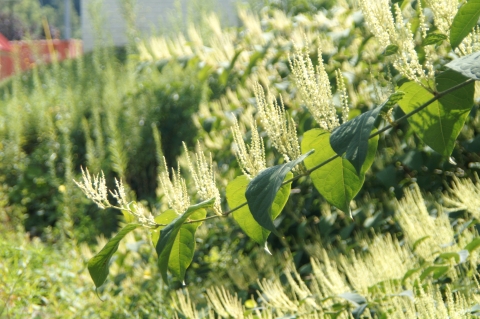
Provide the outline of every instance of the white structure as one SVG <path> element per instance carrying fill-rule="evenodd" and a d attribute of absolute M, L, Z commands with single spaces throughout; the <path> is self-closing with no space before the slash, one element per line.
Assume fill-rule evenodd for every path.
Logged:
<path fill-rule="evenodd" d="M 85 52 L 91 51 L 95 45 L 95 41 L 102 45 L 110 45 L 121 46 L 126 44 L 128 40 L 126 19 L 129 17 L 135 17 L 134 21 L 135 29 L 139 32 L 142 37 L 162 30 L 167 30 L 174 25 L 178 29 L 179 26 L 185 26 L 188 19 L 203 10 L 211 9 L 217 13 L 225 24 L 231 26 L 238 24 L 238 19 L 236 15 L 235 6 L 236 0 L 81 0 L 81 16 L 83 47 Z M 129 6 L 134 9 L 125 9 Z"/>

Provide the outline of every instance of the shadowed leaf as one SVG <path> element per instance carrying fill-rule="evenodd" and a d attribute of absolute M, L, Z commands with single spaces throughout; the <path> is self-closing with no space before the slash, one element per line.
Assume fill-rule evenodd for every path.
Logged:
<path fill-rule="evenodd" d="M 279 235 L 274 226 L 271 214 L 271 208 L 277 194 L 286 176 L 293 168 L 304 160 L 308 156 L 314 152 L 311 151 L 290 162 L 265 169 L 248 184 L 247 189 L 245 193 L 249 209 L 252 214 L 254 219 L 264 228 L 274 233 L 278 236 Z"/>
<path fill-rule="evenodd" d="M 245 233 L 254 241 L 262 245 L 265 243 L 270 233 L 270 231 L 264 228 L 257 223 L 249 209 L 248 205 L 247 205 L 233 212 L 233 217 Z M 226 190 L 226 196 L 229 207 L 234 208 L 246 202 L 246 198 L 245 193 L 250 180 L 246 176 L 242 175 L 237 177 L 228 184 Z M 273 221 L 279 215 L 286 203 L 289 197 L 291 188 L 291 184 L 286 184 L 280 188 L 275 197 L 271 210 L 271 217 Z M 293 173 L 289 172 L 284 179 L 289 179 L 293 177 Z"/>

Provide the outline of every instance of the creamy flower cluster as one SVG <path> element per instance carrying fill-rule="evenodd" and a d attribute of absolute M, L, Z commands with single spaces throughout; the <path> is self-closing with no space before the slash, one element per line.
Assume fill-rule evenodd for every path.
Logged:
<path fill-rule="evenodd" d="M 256 122 L 251 115 L 248 120 L 250 122 L 251 132 L 251 144 L 247 146 L 243 138 L 244 134 L 240 127 L 236 117 L 234 117 L 234 123 L 232 129 L 231 127 L 235 145 L 235 154 L 238 162 L 244 174 L 250 179 L 258 175 L 259 172 L 266 168 L 265 151 L 263 141 L 258 132 Z"/>
<path fill-rule="evenodd" d="M 159 177 L 160 184 L 167 201 L 170 208 L 175 210 L 178 214 L 182 213 L 187 210 L 190 205 L 190 197 L 187 190 L 186 183 L 181 174 L 179 166 L 176 172 L 172 167 L 172 178 L 170 179 L 167 166 L 166 165 L 165 158 L 163 158 L 164 170 L 160 172 Z"/>
<path fill-rule="evenodd" d="M 438 30 L 443 34 L 448 35 L 451 25 L 456 14 L 458 10 L 459 2 L 458 0 L 425 0 L 426 6 L 432 10 L 434 17 L 434 23 Z"/>
<path fill-rule="evenodd" d="M 112 191 L 109 191 L 106 185 L 105 177 L 103 172 L 92 177 L 87 168 L 84 172 L 82 168 L 82 181 L 80 182 L 74 181 L 79 188 L 83 191 L 85 195 L 102 209 L 111 208 L 120 209 L 118 210 L 126 211 L 135 217 L 141 225 L 151 228 L 155 228 L 158 226 L 155 221 L 153 215 L 140 204 L 135 202 L 131 203 L 128 202 L 125 190 L 122 181 L 115 179 L 116 189 Z M 108 198 L 109 192 L 116 201 L 117 201 L 118 205 L 111 204 Z"/>
<path fill-rule="evenodd" d="M 220 193 L 216 185 L 215 174 L 211 153 L 209 154 L 209 158 L 207 159 L 202 151 L 200 143 L 197 143 L 197 149 L 195 155 L 195 163 L 193 163 L 188 153 L 188 150 L 184 142 L 184 147 L 188 163 L 188 166 L 194 180 L 198 196 L 203 200 L 207 200 L 215 197 L 215 202 L 213 207 L 214 211 L 217 215 L 222 215 L 221 200 Z"/>
<path fill-rule="evenodd" d="M 318 48 L 318 64 L 315 69 L 309 55 L 309 49 L 307 45 L 303 50 L 295 45 L 295 55 L 289 59 L 290 64 L 295 82 L 301 93 L 302 100 L 320 127 L 326 130 L 331 131 L 335 128 L 340 125 L 336 112 L 336 108 L 333 101 L 331 87 L 327 73 L 321 57 L 322 51 Z M 336 72 L 340 93 L 340 98 L 342 106 L 342 118 L 343 122 L 347 121 L 349 111 L 348 102 L 348 98 L 344 81 L 340 71 Z"/>
<path fill-rule="evenodd" d="M 471 54 L 475 52 L 480 51 L 480 27 L 476 26 L 472 31 L 462 42 L 455 50 L 455 53 L 460 56 L 463 56 Z"/>
<path fill-rule="evenodd" d="M 420 62 L 415 49 L 414 37 L 412 32 L 410 23 L 406 23 L 401 9 L 397 3 L 394 6 L 395 20 L 390 7 L 390 0 L 359 0 L 360 7 L 364 15 L 367 26 L 380 42 L 380 44 L 386 48 L 390 45 L 397 46 L 397 51 L 393 56 L 393 65 L 401 74 L 410 80 L 421 84 L 433 79 L 434 75 L 433 65 L 431 61 L 431 53 L 426 48 L 426 62 L 424 67 Z M 424 36 L 426 35 L 426 26 L 422 10 L 420 7 L 420 22 L 421 30 Z"/>
<path fill-rule="evenodd" d="M 258 113 L 261 123 L 271 140 L 273 145 L 283 156 L 286 162 L 288 162 L 300 157 L 301 153 L 294 121 L 291 117 L 286 115 L 282 99 L 280 98 L 280 102 L 279 104 L 270 92 L 268 92 L 266 97 L 264 91 L 261 85 L 258 83 L 254 85 L 254 91 L 258 109 Z"/>

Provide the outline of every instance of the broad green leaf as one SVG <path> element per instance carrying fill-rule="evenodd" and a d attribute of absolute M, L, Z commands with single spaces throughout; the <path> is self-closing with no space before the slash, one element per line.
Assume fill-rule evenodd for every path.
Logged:
<path fill-rule="evenodd" d="M 415 252 L 416 249 L 421 243 L 430 238 L 430 236 L 426 235 L 428 236 L 424 236 L 418 239 L 413 243 L 412 247 L 412 251 Z"/>
<path fill-rule="evenodd" d="M 378 135 L 368 141 L 368 150 L 366 159 L 362 167 L 360 174 L 358 174 L 352 164 L 346 159 L 339 157 L 325 165 L 313 171 L 310 176 L 314 185 L 321 195 L 332 205 L 345 212 L 349 212 L 350 201 L 354 198 L 363 185 L 365 173 L 373 162 L 377 147 L 378 141 Z M 308 170 L 336 155 L 330 144 L 330 133 L 322 129 L 313 129 L 306 132 L 303 137 L 302 144 L 302 153 L 313 148 L 317 151 L 309 157 L 303 161 Z"/>
<path fill-rule="evenodd" d="M 480 80 L 480 51 L 478 51 L 466 56 L 458 58 L 445 65 L 448 67 L 456 71 L 469 78 L 476 80 Z"/>
<path fill-rule="evenodd" d="M 334 129 L 330 136 L 330 143 L 332 148 L 337 154 L 341 156 L 346 153 L 345 157 L 353 164 L 357 173 L 359 173 L 366 158 L 368 150 L 368 143 L 369 137 L 373 129 L 375 121 L 380 111 L 384 106 L 395 104 L 403 98 L 403 92 L 396 92 L 390 96 L 388 100 L 381 105 L 358 116 Z"/>
<path fill-rule="evenodd" d="M 453 20 L 450 30 L 450 44 L 454 50 L 462 41 L 472 30 L 477 24 L 478 20 L 480 16 L 480 0 L 469 0 L 468 2 L 461 6 Z"/>
<path fill-rule="evenodd" d="M 158 264 L 163 280 L 167 283 L 167 270 L 170 265 L 170 260 L 172 253 L 180 253 L 177 249 L 178 246 L 175 245 L 177 235 L 183 238 L 179 244 L 180 246 L 184 242 L 188 241 L 189 237 L 188 232 L 181 230 L 182 227 L 189 217 L 193 217 L 192 215 L 199 210 L 203 210 L 214 205 L 215 198 L 211 199 L 189 207 L 182 215 L 180 215 L 172 221 L 160 231 L 160 237 L 157 242 L 156 249 L 158 256 Z M 176 268 L 172 269 L 172 272 L 176 275 L 184 273 L 184 269 L 189 266 L 188 258 L 188 254 L 184 254 L 186 255 L 173 257 L 172 262 Z M 190 247 L 183 247 L 188 251 L 193 250 L 195 244 L 194 240 L 186 244 Z M 178 278 L 183 281 L 183 276 Z M 178 257 L 178 265 L 177 263 L 177 259 Z"/>
<path fill-rule="evenodd" d="M 430 45 L 434 45 L 441 44 L 447 37 L 446 35 L 439 33 L 429 33 L 423 41 L 422 45 L 425 46 Z"/>
<path fill-rule="evenodd" d="M 430 266 L 425 269 L 420 276 L 420 280 L 422 281 L 431 274 L 433 274 L 433 278 L 436 279 L 438 279 L 439 278 L 449 270 L 449 267 L 447 266 Z"/>
<path fill-rule="evenodd" d="M 270 233 L 270 231 L 260 226 L 254 218 L 247 205 L 246 205 L 233 212 L 233 217 L 245 233 L 254 241 L 262 245 L 265 243 Z M 226 198 L 230 208 L 234 208 L 241 205 L 247 201 L 245 195 L 248 184 L 250 180 L 244 175 L 237 177 L 228 184 L 226 190 Z M 279 215 L 286 203 L 289 197 L 291 188 L 291 184 L 287 184 L 282 186 L 276 195 L 271 208 L 271 217 L 273 221 Z M 286 175 L 286 179 L 291 179 L 294 175 L 290 172 Z"/>
<path fill-rule="evenodd" d="M 274 226 L 271 214 L 271 209 L 277 193 L 282 185 L 288 172 L 289 172 L 302 161 L 314 151 L 311 151 L 290 162 L 265 169 L 249 183 L 245 194 L 249 209 L 257 223 L 261 225 L 265 229 L 269 230 L 279 236 L 279 234 Z"/>
<path fill-rule="evenodd" d="M 471 242 L 466 245 L 464 249 L 468 251 L 470 253 L 475 250 L 479 247 L 480 247 L 480 237 L 476 237 L 478 238 L 474 238 Z"/>
<path fill-rule="evenodd" d="M 455 91 L 432 103 L 428 107 L 408 118 L 409 123 L 420 138 L 425 143 L 433 149 L 444 156 L 450 156 L 453 150 L 456 139 L 461 130 L 473 104 L 474 88 L 474 82 L 460 89 Z M 407 82 L 400 87 L 400 90 L 405 92 L 405 97 L 398 103 L 404 112 L 408 113 L 414 110 L 434 97 L 434 95 L 418 84 L 413 82 Z M 438 92 L 444 91 L 467 80 L 464 76 L 454 71 L 445 71 L 436 78 Z"/>
<path fill-rule="evenodd" d="M 460 255 L 458 253 L 454 252 L 447 252 L 439 255 L 438 257 L 441 258 L 445 260 L 450 260 L 448 259 L 454 258 L 456 263 L 459 263 L 460 261 Z"/>
<path fill-rule="evenodd" d="M 180 229 L 178 234 L 175 239 L 168 263 L 168 268 L 173 275 L 180 279 L 184 279 L 186 268 L 191 264 L 195 250 L 195 240 L 194 236 L 197 229 L 201 224 L 201 222 L 197 223 L 183 224 Z M 170 209 L 155 217 L 155 222 L 158 224 L 169 224 L 176 218 L 179 216 L 174 210 Z M 199 209 L 190 216 L 190 220 L 196 220 L 206 218 L 206 209 Z M 152 231 L 152 241 L 155 247 L 158 242 L 161 230 L 167 226 L 161 226 Z"/>
<path fill-rule="evenodd" d="M 419 267 L 417 268 L 409 269 L 405 274 L 403 278 L 402 279 L 402 285 L 405 285 L 407 279 L 409 278 L 416 273 L 423 269 L 423 267 Z"/>
<path fill-rule="evenodd" d="M 168 263 L 168 268 L 175 277 L 182 281 L 184 279 L 186 270 L 191 263 L 192 262 L 195 250 L 195 234 L 197 229 L 201 224 L 201 222 L 195 222 L 197 223 L 185 224 L 181 226 L 173 244 Z M 205 218 L 207 213 L 205 209 L 197 209 L 190 217 L 191 220 L 197 220 Z"/>
<path fill-rule="evenodd" d="M 173 220 L 179 216 L 173 209 L 169 209 L 154 218 L 155 222 L 158 224 L 163 225 L 167 225 L 173 221 Z M 167 226 L 159 226 L 158 228 L 154 229 L 151 230 L 151 231 L 152 242 L 155 248 L 157 245 L 161 230 Z"/>
<path fill-rule="evenodd" d="M 109 263 L 111 258 L 118 248 L 120 240 L 124 238 L 129 232 L 142 225 L 138 224 L 128 224 L 120 230 L 114 237 L 109 240 L 107 244 L 103 247 L 101 251 L 88 261 L 88 270 L 96 288 L 100 287 L 105 281 L 109 273 Z"/>

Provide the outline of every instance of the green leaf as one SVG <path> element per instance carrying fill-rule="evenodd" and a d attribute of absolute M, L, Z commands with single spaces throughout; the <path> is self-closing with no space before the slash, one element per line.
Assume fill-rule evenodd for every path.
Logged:
<path fill-rule="evenodd" d="M 423 269 L 422 267 L 418 267 L 418 268 L 409 269 L 405 274 L 401 281 L 402 285 L 405 285 L 406 280 L 412 276 L 414 274 L 418 272 Z"/>
<path fill-rule="evenodd" d="M 474 238 L 471 242 L 466 245 L 464 249 L 468 251 L 470 253 L 475 250 L 479 247 L 480 247 L 480 237 L 476 237 L 478 238 Z"/>
<path fill-rule="evenodd" d="M 160 237 L 156 245 L 156 249 L 158 256 L 158 264 L 163 280 L 167 283 L 167 270 L 173 263 L 172 273 L 182 280 L 186 268 L 190 263 L 192 259 L 188 260 L 188 252 L 194 250 L 195 240 L 191 241 L 188 233 L 192 231 L 185 223 L 189 217 L 193 217 L 192 215 L 197 211 L 213 206 L 215 199 L 211 199 L 191 206 L 181 215 L 180 215 L 172 221 L 160 231 Z M 181 256 L 171 256 L 175 253 L 182 254 L 177 247 L 185 243 L 188 247 L 184 247 L 186 253 Z M 180 242 L 176 242 L 177 236 L 180 236 Z M 187 230 L 181 228 L 187 226 Z M 172 262 L 171 264 L 170 261 L 172 257 Z"/>
<path fill-rule="evenodd" d="M 385 56 L 389 56 L 395 54 L 398 50 L 398 45 L 391 44 L 387 46 L 383 54 Z"/>
<path fill-rule="evenodd" d="M 378 136 L 369 140 L 367 156 L 359 175 L 353 166 L 348 160 L 339 157 L 325 165 L 313 171 L 310 176 L 314 185 L 321 195 L 332 205 L 345 212 L 349 212 L 350 201 L 354 198 L 363 185 L 365 173 L 373 162 L 377 147 L 378 141 Z M 336 155 L 330 144 L 330 133 L 322 129 L 313 129 L 304 133 L 302 141 L 302 153 L 313 148 L 317 151 L 309 157 L 303 161 L 308 170 Z"/>
<path fill-rule="evenodd" d="M 426 108 L 410 117 L 408 120 L 412 128 L 423 141 L 434 150 L 446 157 L 450 156 L 453 150 L 456 139 L 461 130 L 473 104 L 474 88 L 474 82 L 460 89 L 455 91 L 432 103 Z M 413 82 L 407 82 L 400 87 L 400 90 L 406 92 L 405 97 L 398 103 L 405 113 L 411 112 L 434 97 L 434 95 L 418 84 Z M 440 92 L 446 90 L 467 80 L 464 76 L 454 71 L 446 71 L 436 77 L 437 88 Z"/>
<path fill-rule="evenodd" d="M 198 223 L 184 224 L 181 227 L 174 241 L 168 264 L 168 268 L 173 275 L 181 280 L 184 278 L 186 269 L 192 262 L 195 250 L 195 240 L 194 236 L 198 227 L 202 224 L 199 221 Z M 179 216 L 174 210 L 170 209 L 155 217 L 155 222 L 158 224 L 169 224 L 176 218 Z M 191 220 L 198 220 L 206 217 L 206 209 L 197 209 L 190 217 Z M 161 226 L 152 231 L 152 241 L 154 246 L 157 245 L 160 235 L 162 229 L 167 226 Z"/>
<path fill-rule="evenodd" d="M 426 235 L 428 236 L 424 236 L 418 239 L 413 243 L 412 247 L 412 251 L 415 252 L 416 249 L 421 243 L 430 238 L 430 236 Z"/>
<path fill-rule="evenodd" d="M 154 221 L 158 224 L 163 225 L 167 225 L 173 221 L 173 220 L 179 216 L 173 209 L 168 209 L 159 215 L 155 216 Z M 159 226 L 158 228 L 154 229 L 151 230 L 151 234 L 153 246 L 156 247 L 157 244 L 160 236 L 160 231 L 167 226 Z"/>
<path fill-rule="evenodd" d="M 191 263 L 192 262 L 195 250 L 195 234 L 197 229 L 201 224 L 201 222 L 195 222 L 197 223 L 185 224 L 181 226 L 173 244 L 168 263 L 168 268 L 175 277 L 182 281 L 184 279 L 186 270 Z M 198 209 L 189 217 L 193 220 L 197 220 L 205 218 L 207 213 L 205 209 Z"/>
<path fill-rule="evenodd" d="M 357 173 L 360 173 L 363 164 L 366 159 L 368 151 L 368 141 L 374 126 L 375 121 L 381 109 L 386 106 L 394 105 L 402 99 L 404 92 L 396 92 L 390 96 L 388 100 L 376 108 L 368 111 L 341 125 L 332 131 L 330 138 L 330 143 L 332 148 L 337 154 L 341 156 L 346 152 L 346 158 L 352 163 L 355 168 Z"/>
<path fill-rule="evenodd" d="M 468 2 L 461 6 L 453 20 L 452 25 L 450 29 L 450 44 L 454 50 L 462 41 L 472 30 L 477 24 L 478 20 L 480 16 L 480 0 L 469 0 Z"/>
<path fill-rule="evenodd" d="M 260 226 L 254 218 L 247 205 L 246 205 L 233 212 L 233 217 L 245 233 L 254 241 L 262 245 L 264 245 L 270 233 L 270 231 Z M 234 208 L 241 205 L 247 201 L 245 194 L 248 184 L 250 180 L 244 175 L 243 175 L 235 178 L 235 179 L 228 183 L 226 190 L 226 197 L 229 207 Z M 286 203 L 289 197 L 291 188 L 291 184 L 290 183 L 281 187 L 274 199 L 271 210 L 271 217 L 273 221 L 279 215 Z M 284 179 L 289 179 L 293 177 L 293 173 L 289 172 Z"/>
<path fill-rule="evenodd" d="M 109 240 L 107 244 L 103 247 L 101 251 L 88 261 L 88 270 L 96 288 L 100 287 L 105 281 L 109 273 L 109 263 L 111 258 L 118 248 L 120 240 L 124 238 L 126 234 L 140 226 L 142 226 L 138 224 L 128 224 L 120 230 L 114 237 Z"/>
<path fill-rule="evenodd" d="M 264 228 L 280 236 L 273 223 L 271 212 L 271 208 L 277 194 L 288 172 L 289 172 L 297 165 L 313 152 L 313 150 L 290 162 L 265 169 L 249 183 L 245 194 L 250 211 L 257 222 Z"/>
<path fill-rule="evenodd" d="M 463 57 L 458 58 L 445 65 L 448 67 L 456 71 L 469 78 L 476 80 L 480 80 L 480 51 L 478 51 Z"/>
<path fill-rule="evenodd" d="M 449 267 L 447 266 L 430 266 L 425 269 L 420 276 L 420 280 L 422 281 L 431 274 L 433 274 L 433 278 L 436 279 L 438 279 L 439 278 L 449 270 Z"/>
<path fill-rule="evenodd" d="M 460 261 L 460 255 L 458 253 L 454 252 L 447 252 L 439 255 L 438 257 L 443 259 L 446 260 L 453 258 L 454 258 L 456 263 L 459 263 Z"/>
<path fill-rule="evenodd" d="M 423 41 L 422 45 L 424 46 L 441 44 L 447 37 L 446 35 L 439 33 L 429 33 Z"/>

